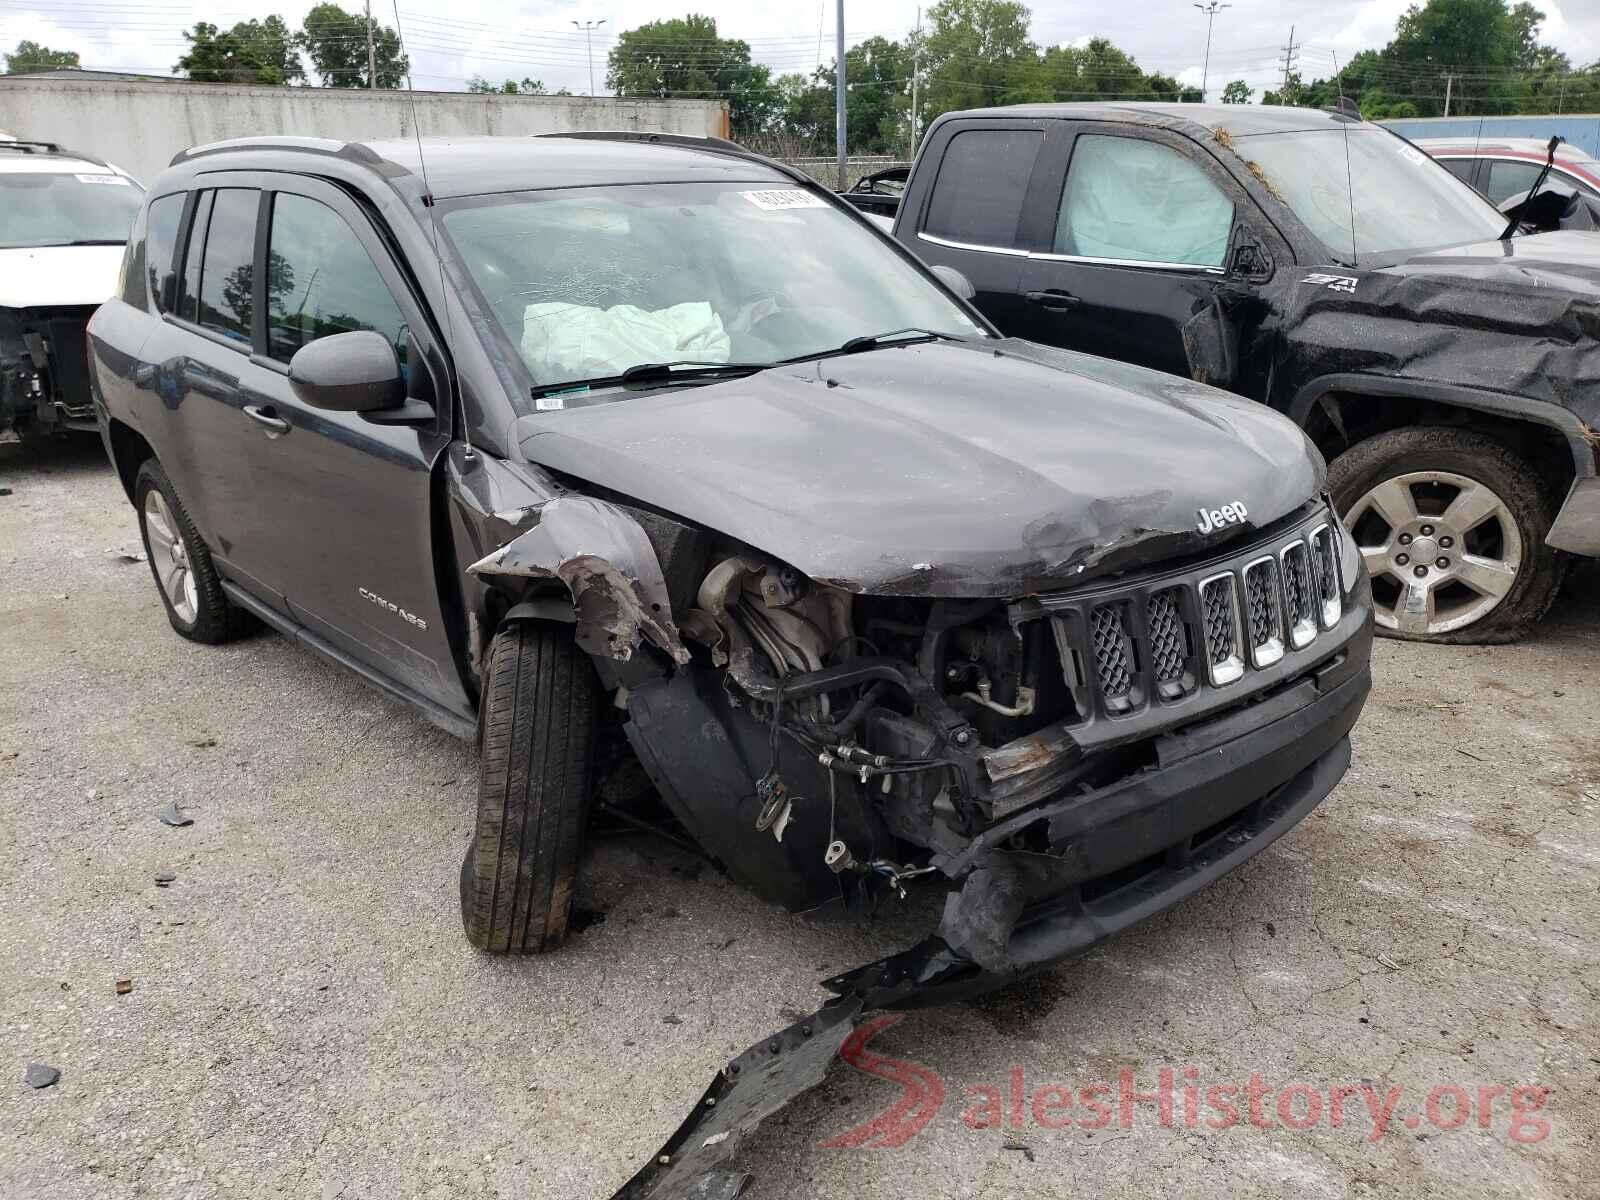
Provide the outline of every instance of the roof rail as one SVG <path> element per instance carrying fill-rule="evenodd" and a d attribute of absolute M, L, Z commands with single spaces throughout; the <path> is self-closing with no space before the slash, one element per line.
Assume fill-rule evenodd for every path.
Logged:
<path fill-rule="evenodd" d="M 562 131 L 533 135 L 543 138 L 629 142 L 678 146 L 724 155 L 762 164 L 797 181 L 816 184 L 817 180 L 804 172 L 787 164 L 752 151 L 730 140 L 715 136 L 636 131 Z"/>
<path fill-rule="evenodd" d="M 367 164 L 378 164 L 386 161 L 364 144 L 320 137 L 267 135 L 233 138 L 188 148 L 177 153 L 168 164 L 172 167 L 203 156 L 230 151 L 247 149 L 292 151 L 325 154 Z"/>
<path fill-rule="evenodd" d="M 0 139 L 0 149 L 16 149 L 29 153 L 35 153 L 41 150 L 48 153 L 58 153 L 63 152 L 61 146 L 53 142 L 7 137 Z"/>

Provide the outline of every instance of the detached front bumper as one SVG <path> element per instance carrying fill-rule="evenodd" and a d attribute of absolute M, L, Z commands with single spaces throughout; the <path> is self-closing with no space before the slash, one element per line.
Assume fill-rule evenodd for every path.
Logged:
<path fill-rule="evenodd" d="M 825 981 L 832 992 L 860 997 L 866 1008 L 914 1008 L 966 999 L 1006 985 L 1095 944 L 1180 902 L 1244 863 L 1290 829 L 1329 794 L 1348 768 L 1351 753 L 1348 737 L 1371 687 L 1366 653 L 1353 647 L 1318 678 L 1308 679 L 1263 702 L 1162 741 L 1167 764 L 1106 789 L 1045 804 L 1026 818 L 1048 823 L 1052 850 L 1070 879 L 1058 894 L 1030 905 L 1020 914 L 1005 948 L 1005 966 L 985 969 L 953 948 L 969 922 L 950 904 L 939 933 L 906 951 Z M 963 892 L 960 907 L 982 913 L 986 897 Z M 1018 822 L 996 827 L 998 845 Z M 974 874 L 983 888 L 995 877 Z"/>

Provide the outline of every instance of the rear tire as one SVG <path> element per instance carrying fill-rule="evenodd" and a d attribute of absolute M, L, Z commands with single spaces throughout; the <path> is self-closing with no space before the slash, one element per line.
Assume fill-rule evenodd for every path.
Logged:
<path fill-rule="evenodd" d="M 481 718 L 479 794 L 475 830 L 460 874 L 462 919 L 469 942 L 488 953 L 541 953 L 559 946 L 566 936 L 590 806 L 591 758 L 597 720 L 598 682 L 591 664 L 575 644 L 569 629 L 517 621 L 500 630 L 490 647 Z"/>
<path fill-rule="evenodd" d="M 246 635 L 258 627 L 254 617 L 228 600 L 210 553 L 156 459 L 145 459 L 135 475 L 134 500 L 146 555 L 171 626 L 181 637 L 203 644 L 221 644 Z"/>
<path fill-rule="evenodd" d="M 1405 427 L 1362 441 L 1329 463 L 1328 480 L 1335 504 L 1358 546 L 1373 578 L 1376 633 L 1403 640 L 1463 644 L 1490 644 L 1516 641 L 1549 610 L 1569 560 L 1544 542 L 1555 517 L 1553 500 L 1530 463 L 1498 441 L 1477 432 L 1445 427 Z"/>

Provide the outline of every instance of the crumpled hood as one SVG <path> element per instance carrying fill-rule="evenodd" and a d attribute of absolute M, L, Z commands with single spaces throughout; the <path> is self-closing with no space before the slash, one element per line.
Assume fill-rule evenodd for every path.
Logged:
<path fill-rule="evenodd" d="M 1447 248 L 1418 255 L 1377 272 L 1389 276 L 1469 282 L 1493 289 L 1529 290 L 1553 288 L 1585 296 L 1600 304 L 1600 236 L 1584 231 L 1559 231 Z"/>
<path fill-rule="evenodd" d="M 1323 483 L 1322 459 L 1295 425 L 1258 404 L 1160 373 L 1016 341 L 914 345 L 771 369 L 747 378 L 523 417 L 517 430 L 522 450 L 532 462 L 711 528 L 847 590 L 901 595 L 1012 596 L 1208 548 L 1284 516 L 1317 494 Z M 1242 501 L 1247 520 L 1201 535 L 1197 511 Z"/>
<path fill-rule="evenodd" d="M 115 246 L 65 246 L 0 249 L 0 307 L 13 308 L 98 305 L 109 299 L 115 290 L 125 247 Z"/>

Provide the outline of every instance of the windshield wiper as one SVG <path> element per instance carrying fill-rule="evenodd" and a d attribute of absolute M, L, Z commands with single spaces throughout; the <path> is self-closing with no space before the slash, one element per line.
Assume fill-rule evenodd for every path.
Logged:
<path fill-rule="evenodd" d="M 849 339 L 840 346 L 837 353 L 849 354 L 878 348 L 891 342 L 907 344 L 948 338 L 950 335 L 917 327 L 906 327 L 877 334 L 860 336 Z"/>
<path fill-rule="evenodd" d="M 615 375 L 575 380 L 536 386 L 532 390 L 532 398 L 611 386 L 626 386 L 638 383 L 663 381 L 670 382 L 748 375 L 770 368 L 771 363 L 712 362 L 697 360 L 681 360 L 669 362 L 636 364 Z"/>

